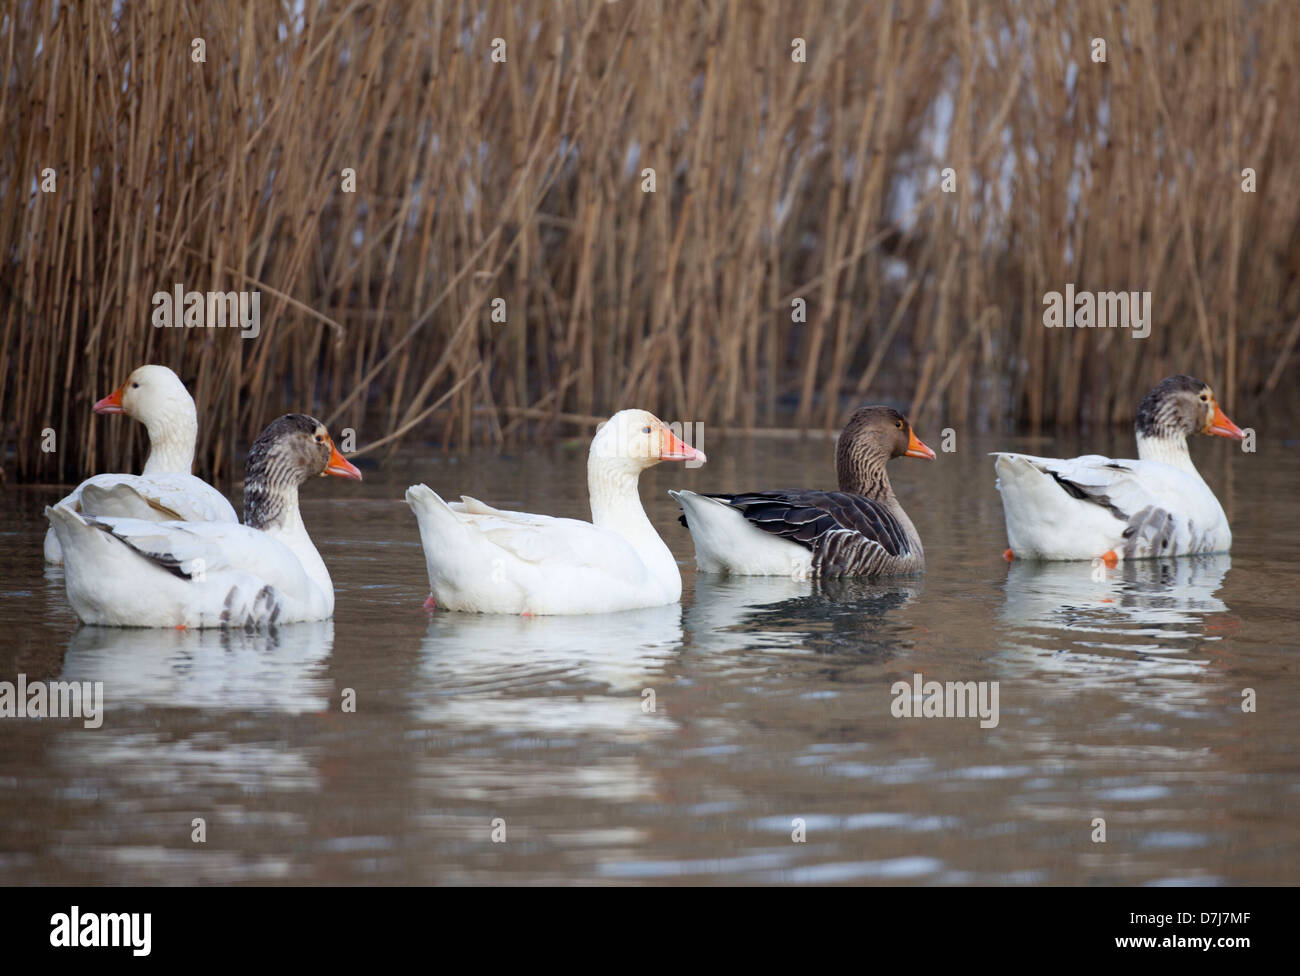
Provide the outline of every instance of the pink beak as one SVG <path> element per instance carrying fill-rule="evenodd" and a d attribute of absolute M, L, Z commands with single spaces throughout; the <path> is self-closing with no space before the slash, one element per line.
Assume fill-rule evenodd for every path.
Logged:
<path fill-rule="evenodd" d="M 124 384 L 111 394 L 96 402 L 93 406 L 93 412 L 97 414 L 120 414 L 125 412 L 122 400 L 125 384 Z"/>
<path fill-rule="evenodd" d="M 687 444 L 665 427 L 664 434 L 667 439 L 661 451 L 660 460 L 673 460 L 706 462 L 707 458 L 704 452 L 698 450 Z"/>

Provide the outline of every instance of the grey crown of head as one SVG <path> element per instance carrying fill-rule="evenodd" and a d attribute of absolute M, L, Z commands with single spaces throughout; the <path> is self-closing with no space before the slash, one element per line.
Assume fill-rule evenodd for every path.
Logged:
<path fill-rule="evenodd" d="M 244 491 L 245 524 L 258 528 L 266 528 L 278 521 L 284 510 L 286 491 L 293 490 L 314 475 L 323 471 L 328 462 L 329 448 L 312 440 L 315 432 L 324 427 L 316 418 L 303 414 L 288 414 L 278 418 L 266 427 L 251 447 L 247 458 Z"/>
<path fill-rule="evenodd" d="M 1166 378 L 1149 391 L 1140 402 L 1135 425 L 1138 432 L 1145 436 L 1167 435 L 1175 432 L 1192 433 L 1199 429 L 1196 411 L 1179 410 L 1179 401 L 1184 396 L 1195 398 L 1208 386 L 1204 381 L 1185 374 L 1177 374 Z"/>

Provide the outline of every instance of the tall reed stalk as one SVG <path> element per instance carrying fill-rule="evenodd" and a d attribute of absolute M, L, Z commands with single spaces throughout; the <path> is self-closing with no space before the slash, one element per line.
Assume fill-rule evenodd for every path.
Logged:
<path fill-rule="evenodd" d="M 1170 371 L 1204 376 L 1247 424 L 1292 392 L 1300 315 L 1299 21 L 1288 3 L 932 2 L 438 2 L 255 3 L 16 0 L 0 18 L 0 221 L 1 445 L 9 474 L 47 482 L 130 465 L 142 437 L 135 425 L 95 421 L 88 408 L 142 362 L 168 363 L 190 383 L 201 412 L 200 470 L 220 478 L 267 420 L 288 409 L 312 411 L 382 452 L 410 440 L 460 444 L 519 437 L 537 425 L 641 404 L 667 417 L 727 425 L 832 428 L 861 400 L 896 400 L 921 424 L 1035 428 L 1130 419 L 1141 391 Z M 1046 330 L 1042 296 L 1070 282 L 1080 289 L 1152 291 L 1154 322 L 1146 340 L 1119 330 Z M 256 340 L 228 330 L 153 328 L 151 296 L 178 283 L 197 291 L 259 290 L 263 325 Z M 1106 40 L 1106 63 L 1091 61 L 1093 37 Z M 1256 171 L 1257 192 L 1242 192 L 1243 168 Z M 206 42 L 206 63 L 191 60 L 193 38 Z M 356 170 L 356 192 L 342 192 L 343 169 Z M 42 452 L 44 429 L 56 431 L 58 450 Z M 642 192 L 644 169 L 655 169 L 656 192 Z M 55 171 L 56 192 L 41 191 L 45 170 Z"/>

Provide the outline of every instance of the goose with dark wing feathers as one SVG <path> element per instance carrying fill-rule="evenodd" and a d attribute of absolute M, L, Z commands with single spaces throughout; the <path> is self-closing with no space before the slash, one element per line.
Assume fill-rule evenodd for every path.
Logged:
<path fill-rule="evenodd" d="M 360 480 L 362 474 L 337 451 L 324 425 L 308 415 L 292 414 L 278 418 L 257 438 L 248 455 L 245 485 L 245 525 L 217 522 L 147 521 L 140 518 L 90 515 L 61 504 L 45 509 L 64 554 L 67 597 L 78 618 L 86 624 L 130 627 L 265 628 L 276 624 L 329 619 L 334 609 L 334 591 L 328 571 L 308 535 L 299 510 L 298 487 L 315 475 L 333 475 Z M 83 492 L 89 511 L 130 510 L 131 485 L 123 484 L 106 489 L 88 485 Z"/>
<path fill-rule="evenodd" d="M 1186 375 L 1169 376 L 1145 395 L 1138 409 L 1135 427 L 1139 459 L 1114 459 L 1093 454 L 1064 460 L 1009 453 L 996 453 L 997 487 L 1002 496 L 1009 544 L 1008 557 L 1050 560 L 1100 560 L 1111 566 L 1123 560 L 1230 551 L 1231 533 L 1223 508 L 1196 469 L 1188 452 L 1187 437 L 1198 433 L 1241 441 L 1246 434 L 1225 415 L 1208 383 Z"/>
<path fill-rule="evenodd" d="M 701 494 L 688 491 L 670 491 L 683 509 L 683 519 L 695 542 L 697 566 L 701 572 L 794 577 L 889 576 L 923 572 L 924 554 L 918 533 L 896 498 L 886 472 L 886 463 L 894 457 L 935 458 L 935 453 L 918 439 L 900 412 L 880 405 L 856 410 L 840 436 L 836 454 L 839 491 L 772 490 L 731 494 Z"/>

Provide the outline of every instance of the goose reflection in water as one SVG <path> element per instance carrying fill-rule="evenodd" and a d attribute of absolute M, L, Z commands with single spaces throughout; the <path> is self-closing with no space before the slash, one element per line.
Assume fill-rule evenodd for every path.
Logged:
<path fill-rule="evenodd" d="M 686 625 L 695 649 L 717 652 L 740 649 L 798 653 L 851 654 L 887 660 L 912 647 L 916 633 L 913 625 L 897 618 L 896 612 L 921 596 L 923 580 L 844 578 L 801 580 L 785 577 L 731 577 L 700 574 L 695 583 L 695 604 L 686 612 Z"/>
<path fill-rule="evenodd" d="M 217 830 L 256 816 L 258 797 L 270 794 L 318 793 L 328 780 L 312 750 L 297 747 L 278 734 L 249 737 L 231 733 L 231 721 L 256 728 L 254 715 L 300 715 L 338 709 L 333 682 L 324 675 L 334 638 L 333 621 L 288 624 L 271 631 L 80 627 L 71 638 L 65 657 L 61 681 L 103 681 L 104 725 L 93 734 L 61 733 L 51 746 L 48 760 L 100 804 L 113 828 L 100 838 L 117 870 L 127 864 L 144 879 L 173 877 L 179 857 L 191 882 L 227 882 L 235 879 L 284 877 L 294 866 L 291 854 L 271 850 L 257 857 L 220 850 L 185 857 L 159 841 L 161 823 L 173 819 L 190 831 L 191 817 L 202 810 Z M 148 795 L 148 814 L 141 817 L 140 795 Z M 280 825 L 293 823 L 293 815 L 285 814 Z"/>
<path fill-rule="evenodd" d="M 569 734 L 601 730 L 635 736 L 672 727 L 665 713 L 642 710 L 642 692 L 665 684 L 665 666 L 680 650 L 682 642 L 682 609 L 675 604 L 629 611 L 575 616 L 525 616 L 490 614 L 440 613 L 433 615 L 422 645 L 420 672 L 425 684 L 414 690 L 418 718 L 436 724 L 499 730 L 511 734 L 522 732 Z"/>
<path fill-rule="evenodd" d="M 329 709 L 334 683 L 323 675 L 334 640 L 333 620 L 284 625 L 269 631 L 127 628 L 82 626 L 73 634 L 65 658 L 62 680 L 103 681 L 107 709 L 157 705 L 164 707 L 262 711 L 295 714 Z"/>
<path fill-rule="evenodd" d="M 1208 690 L 1185 679 L 1206 674 L 1215 656 L 1215 644 L 1237 625 L 1226 604 L 1217 596 L 1232 562 L 1227 554 L 1173 558 L 1127 562 L 1112 570 L 1083 563 L 1013 563 L 1006 578 L 1004 604 L 999 616 L 1009 635 L 999 656 L 1004 664 L 1055 675 L 1066 674 L 1089 683 L 1123 682 L 1132 687 L 1134 677 L 1145 680 L 1140 693 L 1150 701 L 1153 681 L 1169 680 L 1166 690 L 1201 700 Z"/>

